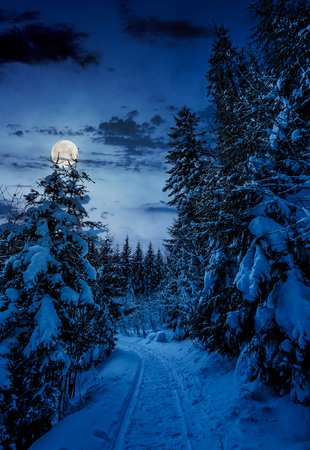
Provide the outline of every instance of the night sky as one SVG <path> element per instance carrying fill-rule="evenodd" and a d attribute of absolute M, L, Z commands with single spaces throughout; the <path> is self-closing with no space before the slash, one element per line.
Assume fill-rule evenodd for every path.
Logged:
<path fill-rule="evenodd" d="M 253 24 L 247 11 L 250 1 L 216 0 L 148 0 L 116 1 L 106 0 L 43 1 L 2 0 L 0 4 L 0 155 L 0 185 L 8 186 L 11 191 L 19 184 L 27 194 L 37 181 L 51 172 L 48 160 L 54 143 L 62 139 L 72 140 L 79 148 L 80 156 L 77 168 L 86 171 L 96 184 L 88 184 L 90 199 L 86 206 L 91 219 L 107 223 L 116 242 L 122 245 L 128 233 L 133 247 L 139 239 L 145 249 L 150 239 L 156 249 L 167 236 L 167 227 L 171 225 L 176 210 L 167 205 L 168 197 L 162 190 L 167 178 L 165 161 L 169 128 L 174 125 L 173 117 L 184 104 L 206 120 L 211 113 L 206 94 L 208 60 L 212 42 L 206 37 L 214 20 L 229 28 L 235 45 L 243 46 Z"/>

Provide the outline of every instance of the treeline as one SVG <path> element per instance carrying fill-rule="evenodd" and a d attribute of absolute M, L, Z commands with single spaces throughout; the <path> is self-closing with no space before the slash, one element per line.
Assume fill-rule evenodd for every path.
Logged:
<path fill-rule="evenodd" d="M 196 114 L 184 106 L 175 119 L 175 126 L 171 128 L 168 158 L 169 169 L 165 190 L 170 193 L 170 204 L 177 208 L 178 215 L 169 231 L 171 238 L 167 241 L 168 261 L 165 294 L 172 306 L 168 318 L 177 338 L 190 337 L 209 351 L 238 358 L 237 367 L 239 375 L 245 380 L 259 379 L 274 386 L 281 394 L 290 392 L 293 400 L 306 406 L 310 405 L 310 201 L 310 4 L 304 0 L 259 0 L 251 4 L 249 10 L 256 24 L 246 46 L 240 49 L 234 46 L 227 29 L 223 25 L 213 24 L 213 45 L 209 61 L 207 93 L 214 111 L 210 126 L 204 129 Z"/>
<path fill-rule="evenodd" d="M 108 233 L 107 237 L 98 241 L 97 239 L 90 240 L 89 247 L 88 259 L 97 270 L 97 283 L 101 298 L 106 299 L 125 296 L 132 295 L 137 297 L 143 295 L 147 296 L 154 293 L 162 281 L 165 270 L 164 258 L 160 249 L 155 252 L 153 244 L 149 243 L 147 250 L 144 254 L 141 244 L 138 242 L 134 251 L 132 249 L 129 242 L 129 236 L 127 236 L 121 250 L 113 244 L 113 239 Z"/>

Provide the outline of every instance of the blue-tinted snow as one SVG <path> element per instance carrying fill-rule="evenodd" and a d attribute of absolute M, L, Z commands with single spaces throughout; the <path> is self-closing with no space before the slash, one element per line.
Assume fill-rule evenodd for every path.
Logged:
<path fill-rule="evenodd" d="M 118 347 L 111 360 L 104 366 L 99 366 L 94 370 L 92 379 L 82 381 L 76 404 L 81 398 L 81 410 L 70 415 L 32 446 L 30 450 L 127 450 L 156 449 L 177 450 L 182 449 L 201 450 L 205 449 L 246 450 L 308 450 L 310 446 L 310 421 L 309 410 L 292 403 L 289 396 L 280 396 L 271 389 L 257 382 L 251 383 L 245 377 L 247 361 L 241 361 L 235 373 L 235 360 L 224 359 L 216 354 L 210 354 L 196 347 L 188 340 L 180 342 L 171 341 L 171 334 L 165 330 L 169 342 L 156 342 L 156 332 L 147 338 L 119 336 Z"/>

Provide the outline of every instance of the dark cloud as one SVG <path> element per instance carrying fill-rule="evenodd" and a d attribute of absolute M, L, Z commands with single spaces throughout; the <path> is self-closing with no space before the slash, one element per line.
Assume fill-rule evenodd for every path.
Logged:
<path fill-rule="evenodd" d="M 147 122 L 140 124 L 135 121 L 134 117 L 138 116 L 139 112 L 135 110 L 128 113 L 125 119 L 117 117 L 112 117 L 109 122 L 101 122 L 98 128 L 97 135 L 93 137 L 93 142 L 103 142 L 107 145 L 118 146 L 124 148 L 132 155 L 138 156 L 144 154 L 144 149 L 155 149 L 157 148 L 166 149 L 167 145 L 162 138 L 154 138 L 153 135 L 158 124 L 151 120 L 151 123 Z M 157 123 L 159 120 L 162 124 L 162 120 L 159 115 L 158 118 L 154 119 Z"/>
<path fill-rule="evenodd" d="M 23 23 L 30 21 L 37 20 L 39 16 L 37 11 L 27 11 L 21 15 L 14 12 L 0 9 L 0 21 L 9 23 L 15 25 L 0 32 L 0 65 L 12 63 L 22 63 L 30 65 L 34 65 L 65 62 L 64 61 L 71 60 L 82 67 L 92 64 L 97 64 L 99 60 L 99 55 L 88 51 L 83 47 L 83 41 L 89 36 L 86 33 L 77 31 L 71 26 L 67 24 L 46 25 L 38 22 L 24 25 Z"/>
<path fill-rule="evenodd" d="M 88 133 L 93 133 L 97 132 L 96 128 L 95 128 L 92 126 L 86 126 L 85 128 L 85 132 Z"/>
<path fill-rule="evenodd" d="M 9 124 L 8 123 L 7 128 L 15 130 L 17 128 L 22 126 L 19 124 Z"/>
<path fill-rule="evenodd" d="M 152 96 L 151 95 L 150 100 L 158 103 L 164 103 L 166 101 L 166 97 L 162 96 L 163 95 L 160 95 L 156 96 Z"/>
<path fill-rule="evenodd" d="M 26 11 L 20 14 L 15 11 L 9 11 L 5 10 L 2 8 L 0 8 L 0 23 L 18 24 L 30 21 L 38 21 L 40 17 L 40 12 L 36 11 Z"/>
<path fill-rule="evenodd" d="M 177 111 L 181 108 L 179 108 L 173 105 L 165 105 L 167 106 L 164 106 L 161 108 L 169 111 Z"/>
<path fill-rule="evenodd" d="M 166 122 L 160 115 L 156 114 L 151 120 L 151 121 L 154 125 L 158 126 Z"/>
<path fill-rule="evenodd" d="M 111 67 L 106 70 L 110 72 L 114 72 L 117 70 Z"/>
<path fill-rule="evenodd" d="M 158 148 L 165 149 L 167 148 L 167 144 L 159 139 L 154 139 L 149 136 L 142 137 L 142 136 L 128 138 L 123 136 L 108 136 L 104 138 L 105 145 L 119 146 L 125 148 L 130 154 L 140 156 L 144 155 L 145 153 L 144 149 L 154 149 Z M 94 141 L 103 141 L 99 137 L 98 139 L 94 139 Z"/>
<path fill-rule="evenodd" d="M 18 131 L 12 133 L 12 134 L 17 136 L 22 137 L 24 136 L 24 134 L 22 130 L 18 130 Z"/>
<path fill-rule="evenodd" d="M 187 20 L 163 20 L 156 16 L 152 16 L 140 17 L 136 15 L 133 9 L 129 7 L 129 1 L 123 1 L 120 6 L 121 19 L 124 32 L 137 39 L 143 40 L 151 44 L 165 44 L 186 39 L 195 39 L 203 37 L 210 31 L 209 27 L 205 27 L 193 25 Z"/>
<path fill-rule="evenodd" d="M 85 134 L 81 131 L 74 131 L 68 128 L 69 127 L 64 127 L 65 129 L 64 130 L 60 130 L 55 127 L 51 126 L 52 127 L 40 127 L 42 128 L 34 127 L 33 130 L 34 132 L 39 133 L 45 135 L 62 136 L 60 137 L 69 136 L 82 136 Z M 31 129 L 26 131 L 31 132 Z"/>
<path fill-rule="evenodd" d="M 100 218 L 105 219 L 107 219 L 109 214 L 107 211 L 105 211 L 101 213 Z"/>
<path fill-rule="evenodd" d="M 177 211 L 176 209 L 171 207 L 166 203 L 162 201 L 161 201 L 157 203 L 146 203 L 141 206 L 141 210 L 142 208 L 145 212 L 156 213 L 171 213 L 175 214 Z"/>
<path fill-rule="evenodd" d="M 140 113 L 136 110 L 133 110 L 129 112 L 126 117 L 130 119 L 134 119 L 133 118 L 138 116 L 139 114 Z"/>
<path fill-rule="evenodd" d="M 109 122 L 102 122 L 99 126 L 99 130 L 103 132 L 105 136 L 121 136 L 140 137 L 153 132 L 155 128 L 146 122 L 139 124 L 132 118 L 131 114 L 136 115 L 134 110 L 132 113 L 128 113 L 126 119 L 121 119 L 116 116 L 111 118 Z"/>
<path fill-rule="evenodd" d="M 50 165 L 41 161 L 39 162 L 23 161 L 19 163 L 15 162 L 14 162 L 10 165 L 14 168 L 16 168 L 19 170 L 40 169 L 41 171 L 42 167 L 49 167 Z"/>
<path fill-rule="evenodd" d="M 96 168 L 108 166 L 115 167 L 119 167 L 129 170 L 141 171 L 141 169 L 152 170 L 163 170 L 163 166 L 162 161 L 157 161 L 162 159 L 162 152 L 167 150 L 167 136 L 158 136 L 158 127 L 162 125 L 165 121 L 158 113 L 148 122 L 138 123 L 135 119 L 139 114 L 138 110 L 133 110 L 126 114 L 124 118 L 113 117 L 108 121 L 102 122 L 97 126 L 87 125 L 82 129 L 75 131 L 65 126 L 62 130 L 53 126 L 47 127 L 33 127 L 25 131 L 19 124 L 8 124 L 9 135 L 15 135 L 22 136 L 26 133 L 36 133 L 45 135 L 56 136 L 63 138 L 73 136 L 88 136 L 92 143 L 100 143 L 114 147 L 108 152 L 91 152 L 91 156 L 88 160 L 79 158 L 80 163 Z M 97 154 L 100 158 L 96 157 Z"/>

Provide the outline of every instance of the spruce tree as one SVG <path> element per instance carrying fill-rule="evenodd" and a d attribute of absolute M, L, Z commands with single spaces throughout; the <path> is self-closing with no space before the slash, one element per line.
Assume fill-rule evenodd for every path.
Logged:
<path fill-rule="evenodd" d="M 144 294 L 146 290 L 145 275 L 144 257 L 142 247 L 140 243 L 141 242 L 137 242 L 136 248 L 134 253 L 132 257 L 132 286 L 134 294 L 137 296 Z"/>
<path fill-rule="evenodd" d="M 10 243 L 21 238 L 26 240 L 23 249 L 9 258 L 5 265 L 4 274 L 5 289 L 1 299 L 0 324 L 2 348 L 6 348 L 7 367 L 9 379 L 8 385 L 1 388 L 1 410 L 3 414 L 3 421 L 1 443 L 5 448 L 15 445 L 18 450 L 27 448 L 51 427 L 54 422 L 63 417 L 67 398 L 74 396 L 77 376 L 82 369 L 88 367 L 93 358 L 93 351 L 102 353 L 113 344 L 113 336 L 104 334 L 104 326 L 109 320 L 105 311 L 101 311 L 94 298 L 87 280 L 93 280 L 97 274 L 86 258 L 87 252 L 87 244 L 80 234 L 82 227 L 96 227 L 95 223 L 86 220 L 87 214 L 80 201 L 85 194 L 84 182 L 89 180 L 88 176 L 71 167 L 66 169 L 53 165 L 53 173 L 38 183 L 39 188 L 44 192 L 33 190 L 26 197 L 27 202 L 26 221 L 9 236 Z"/>
<path fill-rule="evenodd" d="M 166 266 L 162 253 L 160 249 L 158 249 L 156 255 L 155 260 L 155 264 L 156 284 L 157 288 L 161 283 L 164 278 L 165 274 L 165 270 Z"/>
<path fill-rule="evenodd" d="M 153 293 L 159 283 L 159 279 L 158 278 L 159 274 L 156 270 L 156 255 L 154 251 L 152 243 L 150 242 L 148 246 L 148 248 L 144 258 L 145 276 L 145 290 L 147 294 Z"/>
<path fill-rule="evenodd" d="M 165 246 L 168 252 L 168 269 L 169 275 L 166 279 L 166 289 L 170 296 L 171 304 L 171 313 L 170 325 L 176 330 L 179 337 L 187 335 L 185 321 L 186 317 L 185 312 L 190 308 L 191 296 L 197 278 L 193 281 L 192 276 L 191 264 L 199 259 L 195 246 L 196 206 L 200 193 L 203 171 L 206 159 L 204 133 L 198 133 L 199 117 L 184 106 L 175 118 L 176 126 L 171 128 L 169 146 L 171 147 L 166 158 L 166 162 L 171 168 L 166 172 L 170 175 L 163 190 L 168 191 L 171 198 L 168 204 L 176 206 L 178 215 L 169 231 L 170 238 L 166 241 Z"/>
<path fill-rule="evenodd" d="M 121 256 L 122 275 L 123 285 L 123 296 L 127 293 L 132 291 L 132 250 L 129 244 L 129 236 L 127 235 L 122 249 Z"/>
<path fill-rule="evenodd" d="M 193 219 L 194 210 L 194 199 L 196 189 L 199 185 L 202 167 L 203 150 L 202 143 L 202 134 L 196 131 L 199 123 L 199 118 L 195 113 L 191 113 L 185 105 L 174 118 L 176 123 L 176 127 L 171 127 L 171 133 L 168 132 L 170 149 L 166 158 L 166 163 L 172 167 L 166 172 L 170 175 L 163 190 L 169 192 L 168 196 L 173 198 L 168 203 L 171 205 L 176 205 L 177 209 L 183 220 L 189 221 Z"/>
<path fill-rule="evenodd" d="M 263 19 L 271 17 L 271 22 L 259 24 L 255 36 L 262 45 L 255 57 L 244 52 L 231 60 L 229 52 L 222 52 L 226 68 L 228 63 L 235 82 L 228 81 L 232 88 L 223 92 L 225 103 L 221 102 L 221 90 L 217 87 L 226 82 L 219 77 L 211 91 L 214 97 L 217 124 L 215 156 L 218 161 L 215 181 L 207 177 L 201 201 L 198 207 L 200 232 L 208 236 L 203 294 L 197 309 L 192 316 L 190 334 L 201 339 L 207 349 L 227 355 L 239 356 L 238 367 L 251 380 L 259 378 L 283 392 L 290 391 L 293 400 L 304 405 L 310 405 L 309 360 L 307 354 L 309 347 L 308 313 L 307 304 L 309 297 L 308 187 L 309 177 L 308 149 L 309 145 L 309 102 L 307 92 L 309 81 L 309 29 L 304 27 L 305 2 L 298 2 L 299 12 L 291 1 L 274 2 L 260 1 L 259 6 L 272 4 L 272 9 L 264 12 Z M 237 129 L 228 125 L 232 121 L 238 124 Z M 263 29 L 265 38 L 258 39 Z M 283 47 L 283 38 L 290 36 Z M 249 62 L 248 69 L 244 63 L 246 57 Z"/>

